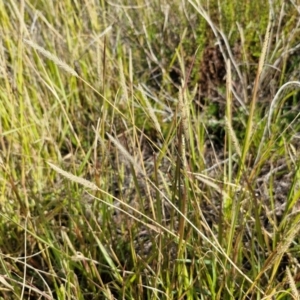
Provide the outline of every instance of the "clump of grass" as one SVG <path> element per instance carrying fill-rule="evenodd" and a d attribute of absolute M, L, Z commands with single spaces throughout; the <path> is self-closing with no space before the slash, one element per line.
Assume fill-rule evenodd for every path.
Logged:
<path fill-rule="evenodd" d="M 3 299 L 119 299 L 234 299 L 298 297 L 299 274 L 297 270 L 299 221 L 298 210 L 299 186 L 299 168 L 296 134 L 299 130 L 296 113 L 286 114 L 289 105 L 294 106 L 298 82 L 292 80 L 296 65 L 298 17 L 297 7 L 278 1 L 246 3 L 241 9 L 240 1 L 223 2 L 209 1 L 205 7 L 192 0 L 185 3 L 178 1 L 165 5 L 135 1 L 127 5 L 102 2 L 97 5 L 92 1 L 40 3 L 35 6 L 27 1 L 12 1 L 0 4 L 1 23 L 0 68 L 1 92 L 0 153 L 1 198 L 0 241 L 0 294 Z M 213 87 L 217 100 L 209 94 L 204 97 L 198 87 L 206 47 L 218 47 L 223 60 L 226 77 Z M 254 10 L 263 3 L 260 15 Z M 216 67 L 212 62 L 208 62 L 210 71 Z M 293 87 L 287 94 L 283 93 L 289 85 Z M 242 8 L 245 14 L 237 14 Z"/>

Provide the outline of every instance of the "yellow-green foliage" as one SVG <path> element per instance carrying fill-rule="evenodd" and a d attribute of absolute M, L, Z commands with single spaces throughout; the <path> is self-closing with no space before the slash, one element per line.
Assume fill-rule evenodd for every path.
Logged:
<path fill-rule="evenodd" d="M 217 42 L 211 27 L 222 32 L 232 48 L 238 46 L 240 56 L 235 58 L 243 77 L 255 78 L 257 66 L 269 19 L 269 3 L 272 3 L 275 17 L 266 61 L 268 66 L 282 56 L 282 71 L 297 70 L 298 60 L 285 58 L 286 52 L 298 43 L 298 12 L 291 2 L 254 0 L 250 1 L 227 0 L 195 1 L 152 1 L 136 0 L 124 1 L 64 0 L 58 1 L 0 0 L 0 265 L 1 299 L 41 299 L 113 299 L 247 299 L 246 292 L 256 298 L 271 297 L 272 293 L 287 295 L 286 281 L 276 273 L 283 255 L 295 237 L 298 222 L 291 207 L 285 211 L 281 225 L 292 222 L 289 231 L 278 225 L 275 213 L 262 201 L 263 195 L 270 194 L 270 206 L 274 207 L 272 186 L 274 174 L 258 179 L 263 163 L 268 162 L 273 166 L 282 158 L 288 159 L 289 170 L 298 168 L 297 155 L 292 155 L 288 146 L 293 132 L 299 132 L 294 116 L 280 120 L 281 105 L 275 106 L 272 129 L 268 135 L 265 115 L 255 108 L 246 131 L 249 106 L 234 108 L 230 86 L 234 86 L 243 102 L 243 83 L 239 81 L 233 67 L 233 81 L 216 88 L 224 95 L 223 102 L 214 102 L 208 97 L 203 108 L 194 107 L 203 51 Z M 260 228 L 260 211 L 267 215 L 274 232 L 265 232 L 265 228 Z M 213 22 L 209 25 L 196 8 L 200 1 Z M 297 191 L 290 191 L 288 201 L 295 205 Z M 233 116 L 220 108 L 225 103 L 233 109 Z M 232 204 L 223 219 L 225 201 Z M 274 77 L 277 84 L 283 83 L 285 75 Z M 240 160 L 240 149 L 246 144 L 245 156 Z M 257 196 L 257 183 L 264 187 Z M 221 145 L 213 142 L 219 133 Z M 235 176 L 242 160 L 238 181 Z M 288 239 L 279 240 L 288 231 Z M 296 258 L 298 251 L 289 253 Z M 259 156 L 259 164 L 252 163 Z M 268 93 L 267 101 L 273 101 Z"/>

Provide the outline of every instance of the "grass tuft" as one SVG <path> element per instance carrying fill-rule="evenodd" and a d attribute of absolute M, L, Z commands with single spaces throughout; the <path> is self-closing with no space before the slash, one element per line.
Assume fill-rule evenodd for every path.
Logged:
<path fill-rule="evenodd" d="M 299 298 L 299 151 L 299 111 L 298 52 L 299 10 L 293 1 L 215 1 L 175 1 L 168 3 L 149 1 L 57 1 L 39 2 L 10 0 L 0 2 L 0 215 L 0 299 L 284 299 Z"/>

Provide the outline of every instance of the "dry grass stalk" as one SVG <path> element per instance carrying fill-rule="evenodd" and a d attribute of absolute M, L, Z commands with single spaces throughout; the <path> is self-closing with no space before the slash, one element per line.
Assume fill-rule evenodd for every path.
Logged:
<path fill-rule="evenodd" d="M 62 175 L 71 181 L 74 182 L 78 183 L 82 185 L 87 188 L 94 190 L 99 190 L 99 188 L 93 183 L 85 179 L 74 175 L 68 172 L 63 170 L 60 168 L 49 162 L 46 163 L 54 170 L 58 173 Z"/>
<path fill-rule="evenodd" d="M 60 59 L 56 56 L 43 48 L 40 46 L 29 40 L 25 39 L 23 39 L 24 42 L 31 47 L 52 61 L 58 66 L 70 74 L 74 76 L 79 77 L 79 76 L 76 71 L 67 64 Z"/>
<path fill-rule="evenodd" d="M 286 270 L 286 274 L 288 279 L 289 285 L 291 289 L 291 293 L 293 294 L 295 300 L 296 299 L 300 299 L 300 295 L 297 288 L 295 281 L 292 275 L 289 267 L 287 267 Z"/>

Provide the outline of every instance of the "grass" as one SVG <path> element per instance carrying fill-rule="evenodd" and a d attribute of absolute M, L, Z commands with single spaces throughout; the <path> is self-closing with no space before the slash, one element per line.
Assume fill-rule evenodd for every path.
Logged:
<path fill-rule="evenodd" d="M 240 1 L 174 1 L 170 3 L 137 1 L 45 1 L 0 1 L 1 42 L 0 47 L 0 180 L 0 299 L 299 299 L 299 180 L 298 61 L 299 10 L 293 1 L 248 1 L 241 5 Z"/>

